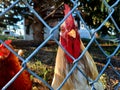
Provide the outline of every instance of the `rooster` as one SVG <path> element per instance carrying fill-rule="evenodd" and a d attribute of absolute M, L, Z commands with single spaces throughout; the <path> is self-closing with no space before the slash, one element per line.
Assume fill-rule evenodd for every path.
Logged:
<path fill-rule="evenodd" d="M 85 48 L 80 38 L 80 36 L 78 32 L 78 28 L 76 22 L 75 24 L 75 20 L 71 14 L 63 23 L 60 28 L 60 43 L 67 52 L 72 55 L 75 59 L 79 57 L 82 52 Z M 58 49 L 56 59 L 54 75 L 53 80 L 51 85 L 53 88 L 55 90 L 58 88 L 71 69 L 73 65 L 73 59 L 63 51 L 63 50 L 59 45 Z M 62 87 L 60 90 L 90 90 L 92 89 L 91 85 L 89 85 L 88 81 L 84 75 L 76 69 L 74 71 L 66 82 Z M 79 62 L 78 61 L 78 66 L 86 76 L 90 78 L 91 80 L 95 80 L 96 79 L 98 75 L 98 71 L 94 61 L 93 60 L 91 56 L 87 51 L 83 56 Z M 97 81 L 94 85 L 95 89 L 98 90 L 104 90 L 103 85 L 101 82 L 102 81 Z M 70 7 L 66 4 L 63 6 L 65 7 L 64 14 L 67 15 L 70 10 Z"/>
<path fill-rule="evenodd" d="M 13 77 L 18 73 L 16 72 L 19 72 L 22 67 L 21 67 L 18 57 L 16 56 L 11 52 L 2 44 L 0 46 L 0 90 L 9 82 L 12 78 Z M 23 71 L 16 79 L 6 90 L 32 90 L 32 83 L 30 79 L 30 75 L 27 71 Z M 14 50 L 11 44 L 11 40 L 6 40 L 5 43 L 6 44 L 12 49 Z"/>

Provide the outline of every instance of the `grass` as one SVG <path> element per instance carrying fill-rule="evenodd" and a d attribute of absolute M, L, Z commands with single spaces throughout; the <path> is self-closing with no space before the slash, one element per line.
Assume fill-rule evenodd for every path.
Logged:
<path fill-rule="evenodd" d="M 42 63 L 40 62 L 42 61 L 37 61 L 33 62 L 29 62 L 28 64 L 28 67 L 39 76 L 41 77 L 49 83 L 51 83 L 51 81 L 53 74 L 54 71 L 53 67 L 48 66 Z"/>
<path fill-rule="evenodd" d="M 4 35 L 0 35 L 0 40 L 4 40 L 2 41 L 6 40 L 10 39 L 10 40 L 23 39 L 23 37 L 21 36 L 18 38 L 12 36 Z"/>

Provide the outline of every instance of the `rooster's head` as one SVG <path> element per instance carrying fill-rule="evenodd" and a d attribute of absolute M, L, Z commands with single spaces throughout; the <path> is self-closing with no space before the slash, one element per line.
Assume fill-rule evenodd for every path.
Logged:
<path fill-rule="evenodd" d="M 9 56 L 10 52 L 2 43 L 0 46 L 0 60 L 3 60 Z M 11 46 L 10 43 L 11 45 L 11 40 L 6 40 L 4 43 L 9 46 Z"/>
<path fill-rule="evenodd" d="M 78 28 L 74 18 L 71 13 L 61 26 L 60 29 L 61 30 L 60 33 L 60 41 L 62 45 L 68 52 L 70 54 L 75 58 L 78 58 L 81 52 L 80 45 L 80 36 L 78 32 Z M 63 6 L 65 7 L 64 14 L 67 15 L 70 11 L 70 7 L 66 4 Z M 72 58 L 70 58 L 66 53 L 65 56 L 68 61 L 68 62 L 72 63 L 73 62 Z"/>

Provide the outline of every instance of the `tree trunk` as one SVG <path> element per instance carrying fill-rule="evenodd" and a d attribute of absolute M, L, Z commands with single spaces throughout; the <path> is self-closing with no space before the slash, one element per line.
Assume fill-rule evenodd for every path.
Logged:
<path fill-rule="evenodd" d="M 40 41 L 41 43 L 44 39 L 44 35 L 43 31 L 44 33 L 43 27 L 44 25 L 39 21 L 32 23 L 31 27 L 33 31 L 33 39 L 36 41 Z"/>

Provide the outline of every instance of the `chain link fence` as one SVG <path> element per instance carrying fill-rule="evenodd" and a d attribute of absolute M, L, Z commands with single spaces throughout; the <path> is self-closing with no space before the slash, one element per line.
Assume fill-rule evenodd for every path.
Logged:
<path fill-rule="evenodd" d="M 53 33 L 65 20 L 69 15 L 75 11 L 77 16 L 79 17 L 81 21 L 89 31 L 89 27 L 88 29 L 87 26 L 84 20 L 81 15 L 81 11 L 76 10 L 77 7 L 79 7 L 78 4 L 78 0 L 71 0 L 72 4 L 73 2 L 73 7 L 69 13 L 55 26 L 51 28 L 44 20 L 31 6 L 27 1 L 28 0 L 16 0 L 14 3 L 7 8 L 6 8 L 4 12 L 0 13 L 0 16 L 3 16 L 4 15 L 18 3 L 22 1 L 34 14 L 45 26 L 46 27 L 50 30 L 50 36 L 44 40 L 45 41 L 41 43 L 26 59 L 24 59 L 21 57 L 9 47 L 6 44 L 5 47 L 6 47 L 13 53 L 23 61 L 22 65 L 22 69 L 12 78 L 11 79 L 2 89 L 2 90 L 6 90 L 14 81 L 25 69 L 32 75 L 39 79 L 40 80 L 51 90 L 53 90 L 53 89 L 45 80 L 40 77 L 35 73 L 28 68 L 26 69 L 26 65 L 28 61 L 29 62 L 38 51 L 53 37 L 54 33 Z M 100 44 L 97 40 L 95 36 L 95 33 L 99 31 L 108 20 L 111 19 L 115 27 L 117 28 L 118 32 L 120 32 L 120 30 L 117 23 L 115 21 L 112 15 L 113 15 L 114 11 L 115 11 L 115 7 L 120 3 L 120 0 L 116 0 L 116 1 L 113 5 L 109 6 L 109 4 L 105 1 L 107 0 L 102 0 L 102 1 L 108 10 L 108 14 L 104 21 L 93 31 L 91 35 L 92 37 L 87 45 L 85 49 L 78 58 L 74 61 L 74 65 L 73 67 L 70 71 L 68 74 L 68 76 L 64 79 L 63 84 L 62 82 L 59 88 L 57 89 L 60 90 L 60 89 L 64 84 L 69 77 L 72 72 L 74 72 L 71 70 L 75 70 L 73 68 L 77 68 L 76 64 L 78 60 L 82 59 L 81 58 L 85 53 L 91 45 L 94 41 L 95 42 L 105 56 L 107 61 L 107 62 L 100 72 L 100 73 L 96 79 L 93 83 L 99 79 L 100 77 L 104 72 L 108 66 L 111 66 L 114 72 L 120 77 L 120 74 L 115 68 L 112 64 L 111 61 L 112 57 L 118 52 L 119 49 L 120 51 L 120 42 L 119 42 L 120 40 L 117 41 L 118 43 L 116 48 L 112 54 L 107 54 L 103 48 L 102 48 Z M 54 37 L 54 41 L 59 45 L 60 45 L 59 41 L 55 38 Z M 120 83 L 118 83 L 115 89 L 116 90 L 120 87 Z M 3 43 L 2 39 L 1 41 L 0 39 L 0 43 Z M 86 76 L 85 76 L 86 78 L 88 77 Z"/>

